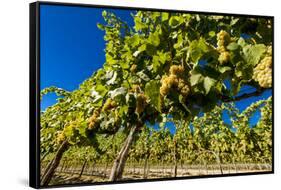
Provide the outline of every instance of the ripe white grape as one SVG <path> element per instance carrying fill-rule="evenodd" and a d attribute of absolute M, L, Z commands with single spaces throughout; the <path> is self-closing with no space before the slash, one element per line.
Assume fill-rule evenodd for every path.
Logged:
<path fill-rule="evenodd" d="M 230 35 L 228 34 L 229 33 L 224 30 L 221 30 L 217 35 L 217 40 L 222 40 L 226 42 L 229 42 L 230 40 Z"/>
<path fill-rule="evenodd" d="M 230 43 L 231 40 L 230 36 L 226 31 L 222 30 L 217 34 L 217 50 L 220 54 L 218 60 L 220 64 L 222 64 L 227 63 L 230 59 L 230 53 L 226 50 L 226 46 Z"/>
<path fill-rule="evenodd" d="M 184 67 L 179 65 L 172 65 L 169 70 L 169 76 L 165 75 L 162 77 L 161 82 L 162 84 L 160 88 L 160 93 L 162 96 L 166 96 L 173 87 L 173 90 L 179 90 L 177 91 L 183 95 L 183 96 L 187 96 L 188 95 L 190 91 L 189 87 L 187 83 L 182 77 L 182 75 L 184 71 Z"/>
<path fill-rule="evenodd" d="M 184 72 L 184 67 L 183 67 L 180 65 L 172 65 L 169 70 L 170 74 L 172 75 L 176 75 L 180 74 Z"/>
<path fill-rule="evenodd" d="M 185 97 L 189 94 L 190 90 L 188 85 L 185 85 L 181 90 L 181 94 Z"/>
<path fill-rule="evenodd" d="M 260 86 L 264 88 L 270 88 L 272 85 L 272 57 L 270 56 L 266 56 L 254 69 L 253 76 L 252 78 L 259 83 Z"/>
<path fill-rule="evenodd" d="M 180 77 L 178 85 L 178 89 L 181 90 L 186 84 L 186 82 L 182 79 Z"/>
<path fill-rule="evenodd" d="M 160 93 L 162 96 L 166 96 L 168 94 L 170 89 L 169 88 L 167 85 L 163 84 L 160 88 Z"/>
<path fill-rule="evenodd" d="M 109 99 L 107 99 L 102 109 L 103 112 L 105 112 L 115 107 L 116 107 L 116 103 L 113 99 L 112 101 L 109 97 Z"/>
<path fill-rule="evenodd" d="M 270 56 L 272 56 L 272 46 L 268 46 L 267 49 L 267 54 Z"/>
<path fill-rule="evenodd" d="M 58 137 L 57 135 L 56 142 L 57 144 L 61 144 L 66 138 L 63 131 L 61 131 L 60 133 L 59 131 Z"/>
<path fill-rule="evenodd" d="M 140 114 L 144 111 L 146 104 L 146 99 L 147 99 L 145 95 L 143 94 L 139 94 L 137 95 L 136 104 L 136 111 L 139 115 Z"/>
<path fill-rule="evenodd" d="M 131 72 L 134 73 L 135 73 L 137 69 L 137 65 L 135 64 L 133 64 L 130 69 Z"/>
<path fill-rule="evenodd" d="M 95 110 L 93 114 L 89 119 L 89 123 L 88 127 L 89 129 L 93 129 L 96 125 L 98 121 L 98 118 L 100 114 L 99 110 Z"/>
<path fill-rule="evenodd" d="M 218 60 L 220 64 L 222 64 L 227 63 L 230 59 L 230 53 L 227 51 L 223 52 L 222 52 L 219 57 Z"/>

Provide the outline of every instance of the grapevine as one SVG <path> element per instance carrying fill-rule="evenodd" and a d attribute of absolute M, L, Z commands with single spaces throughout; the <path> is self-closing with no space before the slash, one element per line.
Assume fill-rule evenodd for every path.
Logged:
<path fill-rule="evenodd" d="M 76 173 L 70 166 L 62 166 L 63 162 L 75 157 L 80 168 L 79 178 L 83 177 L 84 172 L 88 172 L 89 164 L 94 168 L 92 173 L 102 169 L 103 181 L 118 181 L 133 171 L 125 171 L 130 163 L 136 164 L 145 163 L 143 178 L 149 178 L 149 168 L 162 162 L 163 174 L 166 178 L 165 163 L 173 168 L 170 177 L 180 176 L 180 166 L 193 163 L 218 164 L 223 172 L 223 164 L 244 163 L 271 163 L 272 139 L 272 98 L 255 102 L 242 111 L 236 107 L 234 102 L 260 95 L 266 91 L 271 93 L 273 60 L 272 53 L 272 21 L 264 18 L 248 18 L 233 16 L 218 16 L 178 13 L 139 11 L 133 15 L 134 26 L 129 26 L 116 15 L 104 10 L 103 15 L 106 24 L 98 24 L 98 28 L 105 32 L 105 62 L 102 68 L 98 69 L 75 90 L 71 92 L 55 87 L 47 88 L 41 91 L 41 96 L 54 92 L 59 96 L 58 101 L 40 113 L 40 145 L 41 157 L 44 162 L 41 184 L 46 185 L 51 184 L 58 166 L 62 171 Z M 261 111 L 261 116 L 255 126 L 250 126 L 249 120 L 256 111 Z M 173 134 L 165 126 L 168 119 L 175 127 Z M 227 123 L 223 118 L 223 113 L 228 113 L 231 123 Z M 252 87 L 253 93 L 243 93 L 244 87 Z M 55 159 L 57 167 L 49 167 Z M 244 38 L 245 33 L 250 38 Z M 252 24 L 257 27 L 248 27 Z"/>

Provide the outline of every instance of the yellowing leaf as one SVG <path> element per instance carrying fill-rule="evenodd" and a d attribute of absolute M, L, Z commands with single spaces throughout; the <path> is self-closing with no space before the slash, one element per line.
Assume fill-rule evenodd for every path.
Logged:
<path fill-rule="evenodd" d="M 205 93 L 208 94 L 210 90 L 215 84 L 216 80 L 207 76 L 207 77 L 204 78 L 204 85 Z"/>

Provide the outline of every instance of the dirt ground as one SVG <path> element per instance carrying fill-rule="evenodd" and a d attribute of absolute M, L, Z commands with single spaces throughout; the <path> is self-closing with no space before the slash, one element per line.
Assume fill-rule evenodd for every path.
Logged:
<path fill-rule="evenodd" d="M 49 185 L 70 184 L 89 183 L 100 182 L 104 182 L 108 181 L 109 176 L 110 172 L 110 167 L 106 170 L 102 168 L 95 171 L 84 171 L 82 176 L 79 178 L 79 171 L 77 168 L 77 172 L 56 172 Z M 196 168 L 177 168 L 177 177 L 199 176 L 200 175 L 210 175 L 221 174 L 220 168 L 216 167 L 200 167 Z M 172 177 L 173 172 L 171 168 L 160 169 L 158 168 L 150 168 L 146 179 L 152 179 Z M 143 168 L 127 168 L 124 173 L 122 180 L 133 180 L 144 179 L 144 172 Z M 246 173 L 253 172 L 270 171 L 270 168 L 253 169 L 249 168 L 241 169 L 238 170 L 234 168 L 230 167 L 229 168 L 223 167 L 223 174 Z"/>

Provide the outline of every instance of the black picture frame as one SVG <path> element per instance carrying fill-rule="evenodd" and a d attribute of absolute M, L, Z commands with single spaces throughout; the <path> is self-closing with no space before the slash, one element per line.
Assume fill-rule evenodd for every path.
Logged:
<path fill-rule="evenodd" d="M 210 178 L 219 177 L 244 176 L 247 175 L 274 174 L 274 102 L 274 80 L 272 82 L 272 107 L 273 111 L 272 122 L 272 171 L 258 172 L 253 173 L 253 172 L 246 173 L 210 175 L 180 177 L 172 178 L 150 179 L 127 180 L 114 182 L 101 182 L 77 184 L 70 184 L 46 186 L 41 186 L 40 183 L 40 6 L 43 5 L 70 6 L 80 7 L 99 8 L 121 9 L 128 10 L 164 11 L 168 12 L 187 13 L 193 13 L 207 15 L 237 16 L 244 17 L 249 17 L 266 18 L 272 20 L 272 50 L 273 71 L 272 76 L 274 78 L 274 16 L 254 15 L 225 13 L 210 12 L 190 11 L 151 8 L 133 7 L 102 5 L 98 5 L 74 3 L 44 2 L 38 1 L 29 4 L 29 40 L 30 38 L 29 57 L 30 62 L 29 69 L 30 74 L 29 77 L 29 183 L 30 187 L 37 188 L 62 187 L 77 186 L 99 185 L 110 184 L 133 183 L 155 181 L 180 180 L 185 179 Z"/>

